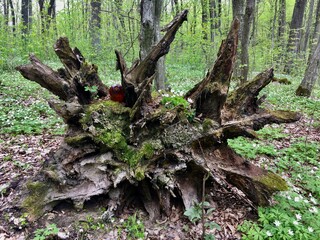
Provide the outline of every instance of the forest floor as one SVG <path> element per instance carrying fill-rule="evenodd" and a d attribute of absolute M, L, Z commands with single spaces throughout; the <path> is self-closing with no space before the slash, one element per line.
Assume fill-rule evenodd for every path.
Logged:
<path fill-rule="evenodd" d="M 55 128 L 63 123 L 52 121 L 45 127 L 29 125 L 34 114 L 41 114 L 40 120 L 52 118 L 48 108 L 43 108 L 42 104 L 46 104 L 44 100 L 40 100 L 36 97 L 30 97 L 35 90 L 34 86 L 19 96 L 20 101 L 13 97 L 19 89 L 19 83 L 3 83 L 0 96 L 0 103 L 4 106 L 3 110 L 6 116 L 0 115 L 0 122 L 2 130 L 0 134 L 0 240 L 5 239 L 115 239 L 201 239 L 203 229 L 201 221 L 193 223 L 183 214 L 184 210 L 177 206 L 173 209 L 170 218 L 162 219 L 153 223 L 149 222 L 147 215 L 142 206 L 139 202 L 133 202 L 127 206 L 123 214 L 115 217 L 109 222 L 104 222 L 102 218 L 107 200 L 106 195 L 95 198 L 87 202 L 82 210 L 77 210 L 69 203 L 60 204 L 56 208 L 37 219 L 33 219 L 19 209 L 14 203 L 20 193 L 17 186 L 25 182 L 40 171 L 42 165 L 50 151 L 55 151 L 63 139 L 59 129 L 53 134 Z M 206 234 L 211 234 L 217 239 L 241 239 L 242 234 L 237 228 L 246 220 L 258 220 L 258 211 L 249 205 L 242 202 L 224 189 L 219 189 L 214 192 L 205 194 L 215 197 L 209 205 L 215 209 L 206 216 L 205 221 L 218 224 L 221 228 L 206 229 Z M 298 139 L 302 142 L 314 143 L 320 145 L 319 98 L 315 98 L 312 103 L 316 103 L 307 112 L 302 111 L 303 117 L 298 122 L 279 126 L 267 126 L 272 136 L 278 133 L 279 137 L 271 136 L 259 140 L 260 148 L 271 144 L 276 151 L 287 149 Z M 293 176 L 292 172 L 277 169 L 278 155 L 258 153 L 249 159 L 257 165 L 264 166 L 269 169 L 274 169 L 286 179 L 292 180 Z M 12 111 L 28 114 L 27 109 L 37 104 L 36 112 L 23 117 L 30 120 L 26 120 L 23 126 L 12 124 L 6 124 L 5 119 L 9 119 Z M 22 110 L 7 110 L 6 106 L 12 108 L 12 104 L 17 104 L 23 107 Z M 276 97 L 271 94 L 268 104 L 275 104 L 274 100 Z M 242 144 L 241 139 L 232 144 L 236 147 Z M 277 100 L 277 105 L 283 105 L 282 100 Z M 256 151 L 257 146 L 253 144 L 251 150 Z M 269 95 L 273 90 L 267 90 Z M 289 101 L 286 105 L 293 105 Z M 246 153 L 251 149 L 244 149 Z M 17 120 L 21 125 L 22 120 Z M 271 204 L 277 204 L 274 200 Z M 39 106 L 39 101 L 43 102 Z M 319 188 L 315 192 L 319 193 Z"/>
<path fill-rule="evenodd" d="M 71 205 L 66 203 L 58 206 L 55 210 L 47 213 L 37 220 L 29 219 L 12 204 L 20 192 L 15 189 L 19 181 L 25 182 L 40 170 L 42 162 L 50 151 L 54 151 L 62 141 L 62 137 L 45 133 L 41 135 L 20 135 L 16 136 L 2 135 L 5 140 L 0 146 L 0 159 L 5 160 L 0 162 L 0 187 L 7 186 L 6 191 L 1 194 L 0 209 L 0 239 L 31 239 L 37 229 L 44 229 L 50 224 L 55 224 L 59 230 L 58 239 L 127 239 L 130 232 L 124 224 L 128 217 L 137 214 L 144 224 L 145 239 L 201 239 L 202 229 L 201 221 L 193 225 L 183 214 L 183 210 L 178 208 L 173 210 L 170 218 L 161 220 L 154 223 L 149 223 L 143 208 L 137 209 L 132 206 L 128 206 L 124 214 L 115 218 L 114 222 L 106 224 L 99 222 L 103 213 L 105 201 L 104 195 L 98 198 L 88 202 L 83 210 L 79 211 L 74 209 Z M 207 193 L 221 196 L 215 198 L 215 209 L 205 221 L 213 221 L 221 227 L 220 231 L 216 230 L 212 231 L 217 239 L 241 239 L 241 235 L 237 228 L 245 219 L 257 219 L 257 213 L 251 207 L 240 202 L 229 193 Z M 320 143 L 319 128 L 309 127 L 310 119 L 304 118 L 297 122 L 284 125 L 283 132 L 288 132 L 291 136 L 275 141 L 277 148 L 284 148 L 291 144 L 292 138 L 304 138 Z M 256 158 L 255 162 L 260 165 L 264 163 L 272 162 L 272 158 L 264 156 L 261 163 L 261 155 Z M 139 222 L 131 224 L 139 225 Z M 9 160 L 8 156 L 13 156 Z"/>

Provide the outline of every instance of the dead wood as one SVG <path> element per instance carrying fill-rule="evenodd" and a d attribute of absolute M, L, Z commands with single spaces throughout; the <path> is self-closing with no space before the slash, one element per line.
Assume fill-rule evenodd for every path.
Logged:
<path fill-rule="evenodd" d="M 56 152 L 52 152 L 38 175 L 30 180 L 25 188 L 25 195 L 20 201 L 20 205 L 34 214 L 40 214 L 64 200 L 72 200 L 76 208 L 82 208 L 85 202 L 94 196 L 105 194 L 109 200 L 108 213 L 119 213 L 134 197 L 139 199 L 152 220 L 158 219 L 163 215 L 170 215 L 174 203 L 179 202 L 185 209 L 202 200 L 203 176 L 210 176 L 204 188 L 212 189 L 213 184 L 225 189 L 238 199 L 252 205 L 267 205 L 272 194 L 287 188 L 285 181 L 277 175 L 254 165 L 234 152 L 227 144 L 228 139 L 240 136 L 255 137 L 255 131 L 270 123 L 284 123 L 297 121 L 301 115 L 293 112 L 271 110 L 260 107 L 259 92 L 273 79 L 273 69 L 269 69 L 229 94 L 229 86 L 235 60 L 238 40 L 239 20 L 234 20 L 226 40 L 222 42 L 217 59 L 205 78 L 186 94 L 184 98 L 177 99 L 182 103 L 171 107 L 161 102 L 161 96 L 151 99 L 151 87 L 157 60 L 167 53 L 178 29 L 187 18 L 187 9 L 178 15 L 166 28 L 166 34 L 158 44 L 153 47 L 145 59 L 134 63 L 128 68 L 120 52 L 116 51 L 117 65 L 121 75 L 121 84 L 125 93 L 125 104 L 111 100 L 107 88 L 100 80 L 97 66 L 88 63 L 77 48 L 71 50 L 67 38 L 60 38 L 53 48 L 63 64 L 64 68 L 54 71 L 33 56 L 30 57 L 31 64 L 16 67 L 25 78 L 36 82 L 60 98 L 60 100 L 51 100 L 49 104 L 65 122 L 69 126 L 64 141 Z M 92 87 L 97 91 L 87 91 Z M 192 103 L 190 107 L 186 99 Z"/>

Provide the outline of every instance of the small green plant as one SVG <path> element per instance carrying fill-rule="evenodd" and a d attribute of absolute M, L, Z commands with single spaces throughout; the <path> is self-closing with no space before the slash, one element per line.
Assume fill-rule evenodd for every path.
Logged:
<path fill-rule="evenodd" d="M 264 154 L 270 156 L 277 156 L 277 151 L 273 145 L 269 144 L 259 141 L 255 140 L 253 141 L 243 137 L 239 137 L 235 139 L 228 139 L 228 143 L 237 153 L 246 158 L 252 159 L 256 158 L 258 154 Z"/>
<path fill-rule="evenodd" d="M 46 228 L 42 229 L 37 229 L 34 233 L 35 235 L 34 240 L 45 240 L 48 236 L 52 235 L 56 235 L 59 231 L 59 230 L 55 224 L 49 224 Z"/>
<path fill-rule="evenodd" d="M 183 98 L 184 97 L 174 95 L 170 96 L 165 94 L 162 98 L 161 103 L 163 105 L 167 108 L 169 109 L 173 109 L 180 106 L 184 109 L 184 113 L 189 121 L 190 121 L 194 118 L 195 114 L 194 110 L 191 109 L 190 104 L 188 101 Z"/>
<path fill-rule="evenodd" d="M 186 215 L 190 221 L 195 224 L 195 223 L 199 221 L 203 218 L 205 218 L 216 209 L 212 208 L 210 208 L 210 204 L 208 202 L 204 201 L 204 202 L 197 203 L 195 204 L 191 207 L 187 209 L 184 213 L 185 217 Z M 213 221 L 208 222 L 204 223 L 204 227 L 208 229 L 215 230 L 213 229 L 221 230 L 221 228 L 218 224 Z M 215 239 L 214 235 L 210 234 L 205 234 L 204 237 L 207 240 L 213 240 Z M 202 216 L 202 210 L 203 208 L 208 209 L 204 211 L 204 216 Z"/>
<path fill-rule="evenodd" d="M 127 239 L 144 239 L 145 235 L 144 230 L 145 228 L 143 222 L 140 221 L 137 217 L 136 213 L 133 215 L 128 217 L 128 218 L 125 222 L 124 220 L 123 226 L 127 232 L 128 234 Z"/>

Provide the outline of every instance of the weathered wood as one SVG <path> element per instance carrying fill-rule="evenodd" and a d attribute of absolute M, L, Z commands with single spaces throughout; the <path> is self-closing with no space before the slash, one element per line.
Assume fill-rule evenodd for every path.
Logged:
<path fill-rule="evenodd" d="M 162 40 L 154 47 L 143 61 L 134 63 L 128 68 L 120 52 L 116 51 L 117 65 L 121 75 L 121 83 L 125 93 L 125 104 L 107 96 L 107 88 L 99 79 L 96 66 L 85 61 L 79 50 L 71 50 L 67 38 L 59 38 L 54 49 L 65 67 L 56 72 L 35 58 L 30 61 L 33 63 L 16 68 L 27 78 L 36 81 L 59 97 L 63 101 L 51 100 L 49 104 L 65 122 L 68 126 L 67 132 L 59 149 L 51 153 L 40 172 L 25 189 L 28 194 L 19 201 L 21 205 L 35 214 L 49 209 L 61 201 L 70 200 L 80 209 L 88 199 L 101 194 L 108 194 L 109 198 L 107 213 L 112 214 L 121 211 L 132 198 L 139 198 L 152 220 L 160 218 L 162 214 L 170 215 L 173 201 L 187 208 L 202 200 L 202 178 L 209 176 L 208 182 L 234 194 L 236 198 L 252 205 L 266 205 L 273 192 L 287 189 L 285 180 L 273 173 L 255 166 L 235 153 L 227 144 L 227 140 L 239 136 L 256 137 L 255 131 L 267 124 L 292 122 L 299 119 L 299 114 L 286 111 L 276 111 L 260 108 L 257 97 L 259 93 L 273 79 L 273 69 L 267 70 L 229 94 L 230 79 L 234 66 L 238 35 L 239 20 L 233 21 L 228 37 L 221 45 L 217 59 L 205 78 L 186 94 L 185 99 L 180 97 L 181 104 L 170 107 L 161 102 L 161 95 L 152 100 L 150 91 L 157 60 L 168 52 L 177 30 L 186 19 L 188 11 L 184 10 L 166 28 L 167 32 Z M 97 88 L 96 92 L 86 91 L 86 87 Z M 245 195 L 232 191 L 235 187 L 241 190 Z M 213 187 L 206 184 L 205 191 Z M 190 107 L 186 99 L 194 103 Z M 31 207 L 37 205 L 36 209 Z"/>
<path fill-rule="evenodd" d="M 221 110 L 226 100 L 228 94 L 231 76 L 232 74 L 235 61 L 238 42 L 239 20 L 235 19 L 232 24 L 227 39 L 222 42 L 218 55 L 218 57 L 211 70 L 208 72 L 206 77 L 185 95 L 185 99 L 190 99 L 194 103 L 196 110 L 196 114 L 202 116 L 202 118 L 209 118 L 214 120 L 220 124 L 221 122 Z"/>
<path fill-rule="evenodd" d="M 125 94 L 129 100 L 126 100 L 126 105 L 130 107 L 134 105 L 136 101 L 139 97 L 139 93 L 140 85 L 147 86 L 143 103 L 147 103 L 151 101 L 151 85 L 145 84 L 150 78 L 154 75 L 158 59 L 163 56 L 169 52 L 170 46 L 175 37 L 175 35 L 182 24 L 187 18 L 188 10 L 184 10 L 169 24 L 166 30 L 166 33 L 156 46 L 155 45 L 147 55 L 141 62 L 137 62 L 128 70 L 126 67 L 124 60 L 121 55 L 118 51 L 116 51 L 117 59 L 117 66 L 120 70 L 122 78 L 122 84 L 125 90 Z"/>
<path fill-rule="evenodd" d="M 28 64 L 16 67 L 16 71 L 17 70 L 27 79 L 35 82 L 39 84 L 44 88 L 45 88 L 61 99 L 66 101 L 75 97 L 76 93 L 74 89 L 70 86 L 69 82 L 62 78 L 58 72 L 47 66 L 42 63 L 35 55 L 31 54 L 29 58 L 31 63 L 32 64 Z"/>

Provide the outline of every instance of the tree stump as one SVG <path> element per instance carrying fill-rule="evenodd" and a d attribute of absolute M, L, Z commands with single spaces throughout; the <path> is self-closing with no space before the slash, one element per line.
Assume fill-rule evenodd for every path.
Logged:
<path fill-rule="evenodd" d="M 188 11 L 184 10 L 173 19 L 166 27 L 166 34 L 142 61 L 137 61 L 128 68 L 120 52 L 116 51 L 117 65 L 122 77 L 121 85 L 108 88 L 103 84 L 98 75 L 98 67 L 87 62 L 78 49 L 71 49 L 67 38 L 59 38 L 53 48 L 65 67 L 56 71 L 45 65 L 33 55 L 30 56 L 30 64 L 18 66 L 17 70 L 26 78 L 37 83 L 59 97 L 60 101 L 54 100 L 49 101 L 50 105 L 69 127 L 58 150 L 51 152 L 38 175 L 30 180 L 25 186 L 26 194 L 21 199 L 21 205 L 33 214 L 37 215 L 51 209 L 61 201 L 70 200 L 79 208 L 92 197 L 104 194 L 108 196 L 110 212 L 121 212 L 122 208 L 132 196 L 141 200 L 151 219 L 157 219 L 163 215 L 170 215 L 173 202 L 181 202 L 186 209 L 201 200 L 204 176 L 210 176 L 204 187 L 209 188 L 212 183 L 228 189 L 235 187 L 244 193 L 240 198 L 255 205 L 267 205 L 270 197 L 274 192 L 288 189 L 285 181 L 276 174 L 260 168 L 238 155 L 228 146 L 227 140 L 238 136 L 255 137 L 255 131 L 270 123 L 284 123 L 296 121 L 301 117 L 298 113 L 272 110 L 260 108 L 259 92 L 273 80 L 273 69 L 268 69 L 229 94 L 229 87 L 235 61 L 238 42 L 239 21 L 235 19 L 232 23 L 228 36 L 222 43 L 215 62 L 204 79 L 182 97 L 164 97 L 151 94 L 151 88 L 158 59 L 167 53 L 178 29 L 187 18 Z"/>

